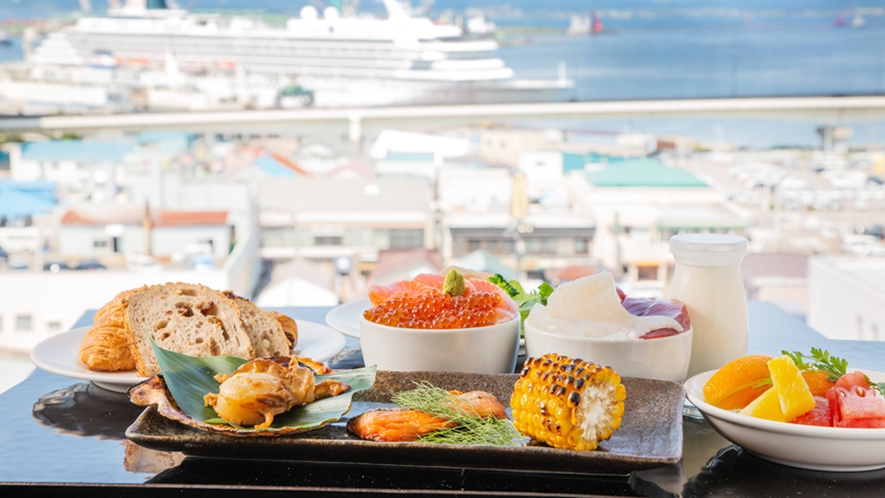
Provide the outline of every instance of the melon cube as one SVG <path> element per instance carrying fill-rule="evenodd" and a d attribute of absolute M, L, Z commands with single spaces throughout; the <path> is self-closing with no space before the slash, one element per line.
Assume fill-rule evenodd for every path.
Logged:
<path fill-rule="evenodd" d="M 769 360 L 768 365 L 772 381 L 772 391 L 777 393 L 785 421 L 789 422 L 815 408 L 816 404 L 813 396 L 799 369 L 789 356 L 785 355 Z"/>

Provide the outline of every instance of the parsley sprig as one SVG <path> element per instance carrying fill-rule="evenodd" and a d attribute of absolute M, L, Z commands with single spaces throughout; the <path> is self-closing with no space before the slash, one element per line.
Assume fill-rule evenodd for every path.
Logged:
<path fill-rule="evenodd" d="M 831 355 L 828 351 L 812 347 L 810 356 L 797 351 L 791 353 L 785 350 L 781 353 L 790 357 L 801 371 L 822 372 L 828 374 L 828 379 L 834 382 L 847 373 L 848 361 L 844 359 Z M 880 394 L 885 395 L 885 382 L 873 383 L 867 376 L 867 381 L 870 383 L 871 387 L 877 390 Z"/>
<path fill-rule="evenodd" d="M 831 355 L 827 350 L 811 347 L 811 357 L 797 351 L 792 353 L 785 350 L 781 353 L 791 357 L 799 369 L 803 371 L 820 372 L 828 373 L 830 381 L 837 381 L 841 376 L 846 374 L 848 364 L 847 360 Z"/>

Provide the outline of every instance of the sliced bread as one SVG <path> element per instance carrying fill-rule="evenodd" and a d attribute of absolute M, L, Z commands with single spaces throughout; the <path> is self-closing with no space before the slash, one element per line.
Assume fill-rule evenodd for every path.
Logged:
<path fill-rule="evenodd" d="M 184 283 L 167 283 L 146 288 L 129 296 L 126 312 L 129 343 L 139 376 L 150 377 L 161 372 L 148 337 L 152 338 L 157 345 L 172 351 L 197 357 L 225 355 L 249 359 L 254 357 L 255 353 L 237 305 L 221 293 L 201 285 Z"/>
<path fill-rule="evenodd" d="M 297 322 L 287 315 L 277 312 L 272 312 L 277 320 L 280 324 L 292 348 L 294 349 L 298 342 L 298 329 Z"/>
<path fill-rule="evenodd" d="M 260 308 L 248 299 L 238 296 L 231 291 L 223 291 L 224 295 L 235 303 L 239 310 L 256 356 L 257 357 L 288 356 L 292 354 L 292 344 L 287 337 L 281 324 L 274 313 Z"/>

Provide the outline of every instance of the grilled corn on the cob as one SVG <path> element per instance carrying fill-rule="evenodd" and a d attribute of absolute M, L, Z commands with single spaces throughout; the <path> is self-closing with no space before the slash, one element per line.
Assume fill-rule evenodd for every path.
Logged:
<path fill-rule="evenodd" d="M 554 447 L 563 449 L 594 450 L 600 441 L 608 439 L 620 426 L 624 411 L 625 387 L 621 384 L 619 375 L 609 367 L 555 354 L 547 354 L 541 357 L 528 359 L 514 388 L 510 403 L 515 427 L 523 434 Z"/>

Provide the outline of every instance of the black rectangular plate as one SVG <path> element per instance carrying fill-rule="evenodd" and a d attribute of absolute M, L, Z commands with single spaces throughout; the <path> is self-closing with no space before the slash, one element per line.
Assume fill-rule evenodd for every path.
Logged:
<path fill-rule="evenodd" d="M 655 380 L 623 378 L 627 393 L 622 425 L 609 440 L 601 443 L 596 451 L 573 451 L 533 445 L 521 447 L 464 446 L 416 443 L 384 443 L 361 440 L 345 430 L 346 420 L 370 409 L 385 406 L 393 394 L 413 388 L 416 382 L 426 381 L 440 388 L 463 391 L 482 390 L 493 394 L 507 406 L 518 376 L 514 374 L 489 375 L 442 372 L 393 372 L 379 371 L 373 388 L 355 395 L 352 409 L 342 420 L 317 430 L 290 436 L 270 437 L 240 437 L 195 429 L 159 415 L 153 407 L 148 407 L 126 431 L 126 436 L 135 443 L 156 450 L 181 452 L 187 455 L 206 457 L 265 459 L 298 461 L 425 465 L 470 468 L 524 470 L 559 472 L 620 474 L 677 463 L 682 455 L 682 411 L 684 391 L 680 384 Z"/>

